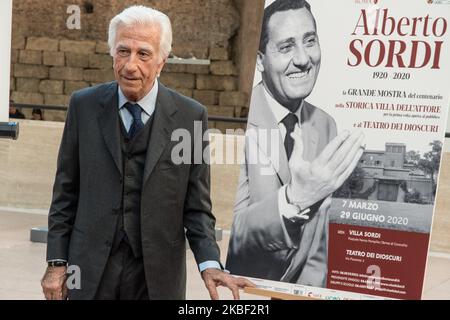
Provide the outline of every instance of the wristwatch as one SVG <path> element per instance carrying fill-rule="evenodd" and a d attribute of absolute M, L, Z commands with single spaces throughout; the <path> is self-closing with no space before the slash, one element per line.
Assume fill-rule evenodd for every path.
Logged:
<path fill-rule="evenodd" d="M 292 202 L 289 199 L 287 195 L 287 187 L 286 189 L 286 198 L 289 209 L 293 213 L 294 217 L 290 219 L 291 221 L 295 222 L 300 221 L 304 221 L 309 220 L 310 217 L 307 214 L 311 212 L 311 208 L 307 208 L 303 209 L 298 203 Z"/>
<path fill-rule="evenodd" d="M 57 260 L 53 261 L 48 261 L 48 267 L 65 267 L 67 266 L 67 262 L 65 261 L 60 260 Z"/>

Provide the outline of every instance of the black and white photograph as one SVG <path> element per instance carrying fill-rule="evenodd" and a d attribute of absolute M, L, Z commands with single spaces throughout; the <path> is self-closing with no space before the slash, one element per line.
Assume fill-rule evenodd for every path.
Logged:
<path fill-rule="evenodd" d="M 435 140 L 429 143 L 429 149 L 421 151 L 408 149 L 408 145 L 404 143 L 392 143 L 386 142 L 384 150 L 377 150 L 369 149 L 365 150 L 357 166 L 345 183 L 334 193 L 330 218 L 330 222 L 337 223 L 343 223 L 362 225 L 360 220 L 343 220 L 340 216 L 339 204 L 344 200 L 350 201 L 354 200 L 369 201 L 377 206 L 381 212 L 389 212 L 393 215 L 408 220 L 408 224 L 392 226 L 386 223 L 374 221 L 366 221 L 364 225 L 428 233 L 432 222 L 433 209 L 436 197 L 437 185 L 442 152 L 442 141 Z"/>
<path fill-rule="evenodd" d="M 251 144 L 259 143 L 248 134 L 246 149 L 246 163 L 242 166 L 234 213 L 234 218 L 226 267 L 234 274 L 319 287 L 325 287 L 327 268 L 327 247 L 328 215 L 331 195 L 347 178 L 358 163 L 364 148 L 364 135 L 359 131 L 351 132 L 345 131 L 338 135 L 335 120 L 322 109 L 307 102 L 307 98 L 313 90 L 319 74 L 321 59 L 320 36 L 317 31 L 313 9 L 307 1 L 289 0 L 276 0 L 265 9 L 260 43 L 257 60 L 257 67 L 262 79 L 253 89 L 247 131 L 273 130 L 278 135 L 279 153 L 271 156 L 278 159 L 278 166 L 273 164 L 274 174 L 269 174 L 261 170 L 261 163 L 268 163 L 262 159 L 268 152 L 261 147 L 252 148 Z M 259 163 L 249 163 L 252 157 L 249 153 L 257 148 Z"/>
<path fill-rule="evenodd" d="M 226 267 L 233 274 L 255 278 L 260 286 L 288 290 L 286 284 L 292 284 L 290 292 L 312 292 L 319 298 L 332 289 L 390 298 L 420 298 L 428 243 L 435 209 L 447 114 L 448 96 L 444 71 L 450 67 L 443 57 L 449 53 L 444 46 L 448 37 L 446 17 L 437 6 L 422 2 L 405 9 L 404 3 L 388 1 L 346 1 L 331 4 L 318 1 L 266 0 L 246 133 L 245 162 L 241 169 L 234 210 Z M 372 269 L 369 264 L 376 265 L 381 277 L 400 277 L 405 290 L 392 291 L 382 283 L 379 287 L 364 283 L 361 288 L 351 283 L 342 284 L 338 275 L 347 272 L 368 278 Z M 362 241 L 353 235 L 372 235 L 377 237 L 366 250 L 379 250 L 378 256 L 404 261 L 398 265 L 379 262 L 375 259 L 357 259 L 350 255 L 364 254 Z M 417 269 L 403 278 L 412 252 L 415 240 Z M 396 249 L 384 245 L 395 239 L 403 239 Z M 390 249 L 397 254 L 390 256 L 384 253 Z M 424 84 L 432 77 L 434 85 Z M 334 15 L 335 10 L 341 10 L 341 16 Z"/>

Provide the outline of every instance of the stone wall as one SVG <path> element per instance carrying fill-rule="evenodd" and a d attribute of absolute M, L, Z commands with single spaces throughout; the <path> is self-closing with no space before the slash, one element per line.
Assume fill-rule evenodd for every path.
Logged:
<path fill-rule="evenodd" d="M 118 13 L 128 6 L 137 4 L 149 6 L 160 10 L 167 14 L 171 20 L 174 33 L 174 54 L 181 57 L 186 58 L 194 56 L 198 58 L 207 58 L 209 54 L 209 49 L 216 47 L 229 47 L 229 42 L 236 34 L 239 28 L 239 13 L 233 0 L 69 0 L 13 0 L 13 36 L 38 37 L 47 37 L 57 39 L 106 41 L 109 21 Z M 72 12 L 67 13 L 70 5 L 76 5 L 80 10 L 80 29 L 70 30 L 67 26 L 67 21 Z"/>
<path fill-rule="evenodd" d="M 85 87 L 108 81 L 114 80 L 114 73 L 112 67 L 112 59 L 108 53 L 109 49 L 106 42 L 85 40 L 84 41 L 62 40 L 40 37 L 17 38 L 13 40 L 12 60 L 11 97 L 17 103 L 43 105 L 62 105 L 67 106 L 71 94 L 75 91 Z M 238 91 L 237 71 L 229 56 L 228 50 L 224 48 L 213 48 L 210 53 L 211 65 L 203 65 L 167 64 L 161 75 L 161 82 L 187 96 L 192 97 L 208 107 L 210 115 L 233 117 L 241 117 L 242 109 L 247 103 L 247 94 Z M 46 110 L 44 119 L 64 121 L 65 112 L 51 111 Z M 23 109 L 28 117 L 32 110 Z"/>
<path fill-rule="evenodd" d="M 68 3 L 62 0 L 45 1 L 25 0 L 14 0 L 12 52 L 11 57 L 11 96 L 16 103 L 43 105 L 67 105 L 73 91 L 99 83 L 113 80 L 112 59 L 108 54 L 107 37 L 108 22 L 115 14 L 127 6 L 136 3 L 153 6 L 166 12 L 172 20 L 174 32 L 173 54 L 177 57 L 207 59 L 211 60 L 211 65 L 195 65 L 167 64 L 161 76 L 161 83 L 199 101 L 207 107 L 211 116 L 239 117 L 247 115 L 248 93 L 239 88 L 239 71 L 236 66 L 233 46 L 235 38 L 239 30 L 239 14 L 232 0 L 178 0 L 128 1 L 124 0 L 108 1 L 103 0 L 89 1 L 74 0 L 70 2 L 81 7 L 81 30 L 69 30 L 66 25 Z M 44 116 L 46 120 L 65 121 L 65 112 L 46 110 Z M 220 129 L 241 127 L 243 126 L 221 123 L 210 123 Z M 30 117 L 31 110 L 24 109 L 25 116 Z M 92 7 L 88 8 L 85 4 L 91 3 Z"/>
<path fill-rule="evenodd" d="M 99 83 L 113 80 L 112 59 L 108 54 L 109 50 L 105 42 L 61 40 L 43 37 L 19 37 L 15 36 L 12 45 L 12 61 L 11 95 L 13 100 L 17 103 L 41 105 L 67 106 L 72 92 Z M 47 120 L 57 120 L 64 121 L 66 112 L 50 111 L 46 110 L 44 115 Z M 31 110 L 26 109 L 22 110 L 27 116 L 31 115 Z"/>
<path fill-rule="evenodd" d="M 240 13 L 241 24 L 233 45 L 234 57 L 239 69 L 239 87 L 241 91 L 250 94 L 253 86 L 254 75 L 257 52 L 259 44 L 264 8 L 265 0 L 234 0 Z"/>

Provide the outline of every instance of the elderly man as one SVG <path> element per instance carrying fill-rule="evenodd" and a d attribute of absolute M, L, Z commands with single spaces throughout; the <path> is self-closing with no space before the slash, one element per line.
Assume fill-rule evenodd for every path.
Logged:
<path fill-rule="evenodd" d="M 234 274 L 279 281 L 322 287 L 326 286 L 327 264 L 327 248 L 329 197 L 350 175 L 362 154 L 363 134 L 343 132 L 336 137 L 336 126 L 334 120 L 322 110 L 305 101 L 312 91 L 320 69 L 321 53 L 315 20 L 309 4 L 303 0 L 277 0 L 265 9 L 262 32 L 256 66 L 262 75 L 262 82 L 253 89 L 247 132 L 245 155 L 246 162 L 242 169 L 234 213 L 235 213 L 226 267 Z M 279 145 L 265 148 L 268 144 L 258 141 L 268 131 L 275 132 Z M 280 150 L 275 155 L 273 150 Z"/>
<path fill-rule="evenodd" d="M 135 6 L 127 9 L 112 19 L 109 30 L 109 43 L 114 61 L 115 81 L 79 91 L 72 95 L 60 149 L 49 219 L 47 254 L 48 267 L 41 283 L 46 299 L 94 299 L 184 299 L 186 288 L 186 234 L 211 298 L 218 299 L 216 286 L 225 285 L 231 289 L 235 298 L 239 298 L 239 287 L 252 285 L 244 279 L 237 279 L 221 270 L 219 250 L 215 238 L 215 219 L 211 212 L 209 166 L 205 163 L 175 165 L 171 158 L 172 148 L 176 142 L 171 141 L 171 132 L 176 129 L 186 129 L 194 136 L 194 121 L 201 121 L 204 131 L 207 127 L 207 114 L 205 108 L 198 103 L 163 86 L 157 79 L 171 51 L 172 33 L 169 18 L 159 11 L 141 6 Z M 81 283 L 67 289 L 66 282 L 67 265 L 81 272 Z"/>

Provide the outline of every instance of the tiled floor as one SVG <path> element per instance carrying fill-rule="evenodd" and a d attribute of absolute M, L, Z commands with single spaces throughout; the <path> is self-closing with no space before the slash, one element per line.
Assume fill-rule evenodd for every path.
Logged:
<path fill-rule="evenodd" d="M 0 212 L 0 300 L 26 300 L 43 299 L 40 286 L 40 280 L 45 269 L 45 245 L 31 243 L 28 238 L 31 227 L 45 226 L 47 222 L 46 215 Z M 426 277 L 424 299 L 443 299 L 450 300 L 450 255 L 434 254 L 430 256 Z M 209 296 L 198 273 L 192 253 L 188 250 L 187 257 L 188 270 L 187 299 L 208 299 Z M 222 261 L 225 260 L 228 237 L 225 233 L 224 238 L 220 243 L 222 254 Z M 222 299 L 231 299 L 231 293 L 220 287 L 219 292 Z M 241 294 L 242 299 L 258 299 L 258 296 Z"/>

